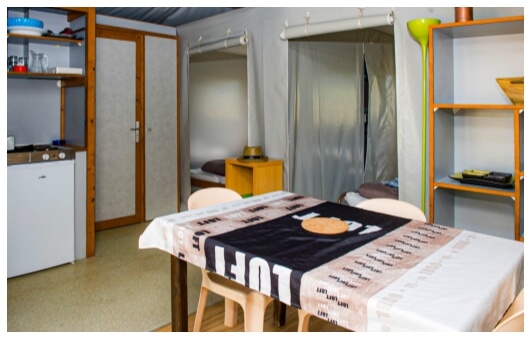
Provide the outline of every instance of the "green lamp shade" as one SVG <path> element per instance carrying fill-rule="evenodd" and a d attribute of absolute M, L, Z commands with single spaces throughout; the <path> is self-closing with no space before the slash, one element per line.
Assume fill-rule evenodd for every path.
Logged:
<path fill-rule="evenodd" d="M 439 24 L 442 22 L 438 19 L 432 18 L 419 18 L 421 19 L 416 19 L 408 21 L 407 24 L 408 30 L 419 43 L 424 46 L 428 44 L 429 31 L 429 27 L 433 25 Z"/>

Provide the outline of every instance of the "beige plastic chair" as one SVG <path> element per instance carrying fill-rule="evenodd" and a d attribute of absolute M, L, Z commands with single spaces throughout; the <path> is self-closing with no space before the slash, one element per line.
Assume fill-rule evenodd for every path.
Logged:
<path fill-rule="evenodd" d="M 263 331 L 264 317 L 266 308 L 273 299 L 261 293 L 257 292 L 235 282 L 201 268 L 202 277 L 202 281 L 198 305 L 193 330 L 195 333 L 200 331 L 208 294 L 211 291 L 225 298 L 225 316 L 224 325 L 231 328 L 237 324 L 238 303 L 243 308 L 244 314 L 244 328 L 246 332 L 257 331 Z M 199 190 L 192 194 L 188 200 L 188 209 L 191 210 L 216 204 L 225 202 L 234 201 L 243 198 L 236 192 L 227 188 L 213 187 Z"/>
<path fill-rule="evenodd" d="M 427 219 L 421 209 L 409 203 L 403 201 L 392 199 L 382 198 L 366 199 L 355 206 L 364 209 L 396 216 L 426 222 Z M 302 310 L 298 310 L 299 319 L 298 328 L 298 332 L 307 332 L 308 330 L 309 322 L 312 314 Z"/>
<path fill-rule="evenodd" d="M 188 206 L 188 209 L 191 210 L 209 206 L 220 203 L 238 200 L 243 198 L 237 193 L 233 190 L 225 188 L 217 187 L 213 187 L 209 188 L 201 189 L 191 194 L 187 202 Z"/>
<path fill-rule="evenodd" d="M 393 199 L 381 198 L 377 198 L 373 199 L 368 199 L 361 202 L 356 205 L 356 207 L 363 209 L 372 211 L 396 216 L 410 219 L 415 220 L 426 222 L 426 217 L 421 209 L 407 202 Z"/>
<path fill-rule="evenodd" d="M 500 321 L 496 326 L 492 332 L 524 332 L 524 289 L 522 289 L 504 315 Z"/>

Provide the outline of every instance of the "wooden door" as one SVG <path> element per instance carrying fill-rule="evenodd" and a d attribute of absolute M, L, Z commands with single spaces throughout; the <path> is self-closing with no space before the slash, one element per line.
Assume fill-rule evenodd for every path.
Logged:
<path fill-rule="evenodd" d="M 95 230 L 101 230 L 144 221 L 143 132 L 143 36 L 134 32 L 99 25 L 96 30 L 97 69 L 96 86 L 96 159 Z"/>

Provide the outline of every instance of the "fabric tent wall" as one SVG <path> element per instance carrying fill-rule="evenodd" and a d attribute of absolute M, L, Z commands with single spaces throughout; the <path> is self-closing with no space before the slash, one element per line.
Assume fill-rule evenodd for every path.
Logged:
<path fill-rule="evenodd" d="M 182 198 L 185 202 L 190 193 L 188 125 L 187 117 L 188 107 L 188 92 L 187 75 L 188 63 L 187 48 L 189 43 L 195 43 L 201 35 L 204 41 L 220 39 L 224 37 L 228 28 L 234 31 L 246 31 L 249 37 L 248 54 L 249 145 L 261 145 L 268 156 L 284 160 L 284 187 L 287 187 L 288 145 L 287 131 L 288 101 L 288 41 L 280 40 L 280 35 L 285 25 L 299 25 L 304 23 L 306 13 L 310 14 L 309 23 L 345 19 L 360 16 L 358 7 L 340 8 L 271 8 L 247 8 L 241 9 L 189 24 L 177 27 L 177 33 L 180 37 L 181 79 L 181 164 Z M 387 14 L 394 9 L 395 19 L 394 25 L 397 92 L 397 122 L 398 170 L 401 199 L 420 206 L 421 194 L 420 172 L 421 150 L 421 57 L 420 46 L 410 36 L 406 26 L 408 20 L 423 17 L 435 17 L 444 22 L 454 22 L 454 7 L 436 8 L 432 7 L 396 8 L 385 7 L 367 8 L 362 12 L 367 16 Z M 515 15 L 523 15 L 523 8 L 474 8 L 474 19 Z"/>
<path fill-rule="evenodd" d="M 248 109 L 246 56 L 235 57 L 223 56 L 222 58 L 197 61 L 196 55 L 190 64 L 189 109 L 188 116 L 190 128 L 190 159 L 192 168 L 200 168 L 206 161 L 238 156 L 246 145 L 248 120 L 247 113 Z M 220 129 L 224 133 L 219 133 Z"/>

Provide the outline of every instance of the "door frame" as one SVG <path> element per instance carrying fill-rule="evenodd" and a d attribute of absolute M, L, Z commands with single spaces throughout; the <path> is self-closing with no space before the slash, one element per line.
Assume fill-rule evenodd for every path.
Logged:
<path fill-rule="evenodd" d="M 144 81 L 144 57 L 144 35 L 137 31 L 125 29 L 117 27 L 102 25 L 96 25 L 96 39 L 103 38 L 118 40 L 131 41 L 136 43 L 136 82 L 135 86 L 136 92 L 136 105 L 135 116 L 140 125 L 139 132 L 139 141 L 135 146 L 135 214 L 133 215 L 95 222 L 95 230 L 99 231 L 141 222 L 145 219 L 145 173 L 144 154 L 145 150 L 144 143 Z"/>

